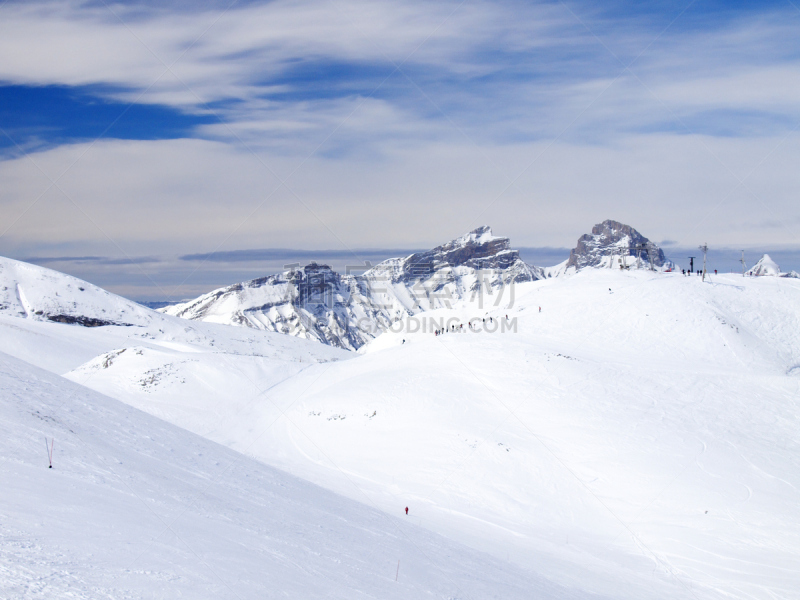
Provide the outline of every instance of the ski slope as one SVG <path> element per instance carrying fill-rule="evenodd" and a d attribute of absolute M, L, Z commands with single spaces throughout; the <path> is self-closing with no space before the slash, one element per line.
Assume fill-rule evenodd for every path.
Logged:
<path fill-rule="evenodd" d="M 422 313 L 396 333 L 384 333 L 355 355 L 291 338 L 244 329 L 184 321 L 189 330 L 146 340 L 132 335 L 71 366 L 66 377 L 250 457 L 392 515 L 410 506 L 408 521 L 576 592 L 618 598 L 800 598 L 800 522 L 797 430 L 800 425 L 800 280 L 777 278 L 701 277 L 667 273 L 586 269 L 572 276 L 523 283 L 483 301 Z M 34 357 L 42 339 L 57 340 L 62 346 L 90 344 L 79 336 L 123 335 L 121 327 L 84 328 L 11 316 L 0 319 L 5 331 L 20 327 L 15 352 Z M 464 332 L 433 336 L 428 320 L 425 331 L 412 332 L 422 318 L 465 323 Z M 467 320 L 506 321 L 508 332 L 473 333 Z"/>
<path fill-rule="evenodd" d="M 586 598 L 417 527 L 404 518 L 393 517 L 300 480 L 52 374 L 0 353 L 1 416 L 0 430 L 0 598 L 280 598 L 531 598 Z M 49 470 L 44 437 L 55 438 L 53 468 Z"/>

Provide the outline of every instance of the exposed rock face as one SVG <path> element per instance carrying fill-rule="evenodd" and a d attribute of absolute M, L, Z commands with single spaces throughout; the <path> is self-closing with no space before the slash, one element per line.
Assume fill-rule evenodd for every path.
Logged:
<path fill-rule="evenodd" d="M 430 272 L 443 266 L 466 266 L 476 269 L 492 269 L 501 270 L 510 268 L 520 260 L 518 251 L 510 249 L 510 242 L 508 238 L 494 237 L 489 227 L 483 226 L 474 230 L 466 235 L 424 253 L 418 253 L 410 256 L 403 262 L 407 265 L 430 266 Z"/>
<path fill-rule="evenodd" d="M 631 266 L 636 264 L 637 252 L 643 264 L 649 266 L 651 258 L 654 266 L 658 267 L 669 266 L 663 251 L 656 245 L 630 226 L 611 220 L 606 220 L 592 228 L 591 234 L 586 234 L 580 237 L 576 247 L 571 252 L 565 268 L 605 267 L 618 266 L 611 264 L 612 256 L 623 259 L 623 264 Z"/>
<path fill-rule="evenodd" d="M 97 327 L 114 325 L 119 326 L 133 326 L 132 324 L 115 322 L 91 317 L 66 315 L 57 314 L 59 315 L 43 315 L 50 321 L 68 324 L 73 324 L 88 327 Z"/>
<path fill-rule="evenodd" d="M 517 250 L 511 250 L 508 238 L 493 236 L 490 227 L 481 227 L 463 236 L 429 251 L 385 261 L 359 275 L 340 275 L 327 266 L 312 263 L 303 268 L 222 288 L 188 302 L 164 308 L 162 312 L 181 317 L 258 328 L 315 340 L 338 347 L 356 350 L 405 316 L 452 305 L 457 301 L 472 299 L 489 307 L 506 293 L 505 303 L 509 302 L 512 284 L 542 278 L 541 270 L 523 263 Z"/>

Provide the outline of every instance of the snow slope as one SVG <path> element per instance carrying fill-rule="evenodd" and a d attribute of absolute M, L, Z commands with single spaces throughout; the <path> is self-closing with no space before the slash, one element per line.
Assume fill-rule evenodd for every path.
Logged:
<path fill-rule="evenodd" d="M 159 354 L 169 362 L 169 357 L 190 357 L 197 354 L 214 355 L 209 361 L 208 368 L 225 368 L 225 361 L 233 357 L 244 356 L 269 368 L 281 369 L 286 377 L 313 362 L 335 360 L 351 357 L 349 353 L 311 342 L 268 332 L 232 328 L 208 323 L 195 323 L 156 312 L 76 278 L 41 267 L 0 257 L 0 350 L 53 372 L 63 374 L 96 357 L 108 353 L 116 354 L 130 347 L 132 351 Z"/>
<path fill-rule="evenodd" d="M 255 330 L 184 321 L 189 331 L 155 339 L 138 338 L 105 349 L 74 367 L 67 377 L 252 457 L 391 514 L 409 505 L 411 522 L 570 588 L 620 598 L 800 598 L 800 522 L 797 430 L 800 426 L 800 279 L 699 276 L 589 268 L 573 276 L 521 283 L 494 290 L 481 307 L 467 301 L 404 319 L 401 331 L 384 333 L 355 354 Z M 11 316 L 0 319 L 4 332 L 18 326 L 16 352 L 34 359 L 54 338 L 64 347 L 93 344 L 86 336 L 122 335 L 134 327 L 80 327 Z M 432 325 L 464 323 L 463 333 L 431 334 Z M 318 355 L 301 362 L 312 347 L 351 356 L 351 361 Z M 495 333 L 474 333 L 466 324 L 470 320 L 481 330 L 498 328 Z"/>
<path fill-rule="evenodd" d="M 110 325 L 129 326 L 146 326 L 161 320 L 154 312 L 128 300 L 74 277 L 45 268 L 0 256 L 0 315 L 21 316 L 33 320 L 69 323 L 90 327 Z"/>
<path fill-rule="evenodd" d="M 210 598 L 444 598 L 571 598 L 586 597 L 530 576 L 513 567 L 418 528 L 403 517 L 393 517 L 300 480 L 0 352 L 0 598 Z M 53 468 L 49 470 L 44 438 L 55 438 Z"/>
<path fill-rule="evenodd" d="M 0 288 L 25 298 L 29 311 L 21 310 L 9 300 L 0 311 L 0 351 L 61 375 L 81 366 L 88 372 L 77 381 L 89 386 L 94 373 L 132 362 L 136 370 L 130 380 L 117 379 L 111 393 L 118 398 L 144 397 L 147 411 L 156 416 L 167 416 L 201 435 L 240 412 L 261 385 L 268 387 L 293 376 L 315 363 L 352 358 L 351 352 L 275 333 L 185 320 L 155 312 L 75 278 L 40 267 L 0 258 Z M 97 323 L 101 318 L 110 323 L 131 322 L 127 325 L 81 326 L 81 322 Z M 71 324 L 49 319 L 53 314 L 75 317 Z M 161 398 L 165 392 L 171 398 L 166 409 Z"/>
<path fill-rule="evenodd" d="M 620 598 L 754 598 L 799 597 L 800 527 L 797 430 L 800 426 L 800 281 L 775 278 L 685 277 L 678 274 L 587 269 L 574 276 L 519 284 L 498 306 L 465 304 L 408 318 L 475 322 L 482 328 L 516 320 L 516 332 L 472 333 L 431 334 L 430 321 L 380 336 L 357 359 L 315 365 L 281 382 L 253 380 L 252 397 L 225 420 L 185 422 L 184 396 L 165 388 L 144 395 L 133 383 L 143 373 L 132 354 L 102 370 L 92 361 L 68 376 L 151 412 L 156 399 L 160 416 L 356 500 L 366 497 L 388 513 L 408 504 L 416 523 L 555 579 L 558 583 Z"/>

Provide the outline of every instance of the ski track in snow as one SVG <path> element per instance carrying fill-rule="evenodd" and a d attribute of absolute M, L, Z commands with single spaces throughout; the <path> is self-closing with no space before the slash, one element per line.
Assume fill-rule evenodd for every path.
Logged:
<path fill-rule="evenodd" d="M 33 312 L 28 303 L 26 299 L 23 290 L 18 282 L 15 287 L 16 296 L 18 301 L 20 305 L 23 309 L 26 317 L 30 317 Z"/>

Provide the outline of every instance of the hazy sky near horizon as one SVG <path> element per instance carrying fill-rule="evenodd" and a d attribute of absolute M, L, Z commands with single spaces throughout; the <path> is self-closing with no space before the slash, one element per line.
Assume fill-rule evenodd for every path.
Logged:
<path fill-rule="evenodd" d="M 182 255 L 274 248 L 334 251 L 364 259 L 363 249 L 429 248 L 486 223 L 517 246 L 567 248 L 596 223 L 611 218 L 630 224 L 652 240 L 687 249 L 707 241 L 712 247 L 800 250 L 800 3 L 789 0 L 770 2 L 493 2 L 229 1 L 8 1 L 0 5 L 0 252 L 16 258 L 45 257 L 56 259 L 86 257 L 80 275 L 121 293 L 140 298 L 194 293 L 185 277 L 221 265 L 176 259 Z"/>

